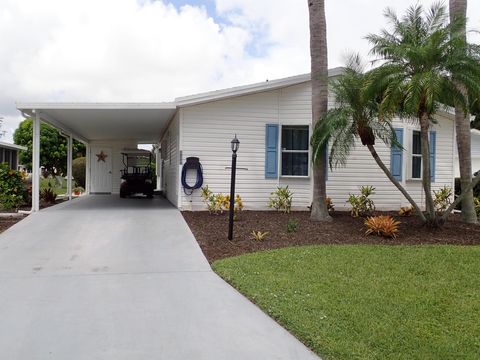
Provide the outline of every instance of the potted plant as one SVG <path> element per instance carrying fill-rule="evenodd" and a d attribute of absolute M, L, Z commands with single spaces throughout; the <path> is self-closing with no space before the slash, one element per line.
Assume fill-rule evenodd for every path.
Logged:
<path fill-rule="evenodd" d="M 75 186 L 77 187 L 73 188 L 73 194 L 76 196 L 78 196 L 85 191 L 83 187 L 79 186 Z"/>

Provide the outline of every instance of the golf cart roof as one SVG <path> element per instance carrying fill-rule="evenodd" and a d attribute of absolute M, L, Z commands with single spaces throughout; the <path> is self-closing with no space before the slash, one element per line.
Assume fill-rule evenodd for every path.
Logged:
<path fill-rule="evenodd" d="M 122 152 L 122 154 L 126 155 L 135 156 L 150 156 L 151 154 L 151 152 L 147 150 L 141 149 L 123 149 Z"/>

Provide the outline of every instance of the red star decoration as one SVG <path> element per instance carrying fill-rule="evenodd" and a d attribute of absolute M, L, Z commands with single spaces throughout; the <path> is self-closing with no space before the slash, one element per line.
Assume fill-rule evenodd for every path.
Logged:
<path fill-rule="evenodd" d="M 103 150 L 99 153 L 101 154 L 97 154 L 96 153 L 97 159 L 98 157 L 97 162 L 101 161 L 105 162 L 105 158 L 106 159 L 108 155 L 103 152 Z"/>

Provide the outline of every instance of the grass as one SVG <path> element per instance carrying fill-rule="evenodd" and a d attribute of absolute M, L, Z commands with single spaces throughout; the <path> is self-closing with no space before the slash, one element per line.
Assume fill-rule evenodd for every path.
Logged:
<path fill-rule="evenodd" d="M 324 245 L 289 248 L 255 253 L 217 261 L 212 265 L 216 272 L 248 297 L 324 359 L 480 359 L 480 247 L 442 246 L 410 246 Z"/>
<path fill-rule="evenodd" d="M 58 195 L 67 193 L 67 182 L 64 178 L 62 181 L 62 187 L 56 186 L 56 181 L 54 178 L 50 179 L 40 178 L 40 189 L 43 190 L 44 188 L 48 188 L 50 183 L 53 191 Z"/>

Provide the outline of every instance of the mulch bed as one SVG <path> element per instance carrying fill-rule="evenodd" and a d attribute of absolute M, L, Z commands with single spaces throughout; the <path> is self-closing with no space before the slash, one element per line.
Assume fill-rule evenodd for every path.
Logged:
<path fill-rule="evenodd" d="M 444 244 L 467 245 L 480 245 L 480 225 L 461 224 L 459 214 L 452 215 L 448 222 L 440 229 L 430 229 L 422 225 L 416 216 L 401 217 L 394 213 L 386 213 L 378 212 L 374 215 L 386 214 L 391 215 L 402 222 L 399 226 L 399 236 L 395 239 L 389 239 L 377 236 L 365 236 L 364 218 L 352 218 L 348 212 L 337 211 L 332 214 L 333 222 L 314 223 L 309 220 L 310 212 L 294 212 L 286 214 L 270 211 L 243 211 L 235 222 L 234 229 L 234 241 L 227 241 L 228 214 L 213 215 L 205 211 L 197 212 L 181 212 L 197 240 L 202 250 L 210 262 L 220 259 L 252 252 L 291 246 L 321 244 L 389 244 L 393 245 L 406 244 Z M 270 233 L 263 242 L 252 240 L 251 234 L 252 230 Z M 298 226 L 295 232 L 287 232 L 287 222 L 292 219 L 298 221 Z"/>
<path fill-rule="evenodd" d="M 26 214 L 22 217 L 0 217 L 0 233 L 1 233 L 7 229 L 23 219 L 27 216 L 29 215 Z M 42 201 L 40 205 L 40 209 L 42 209 L 56 205 L 66 201 L 66 199 L 57 199 L 55 203 L 55 204 L 50 203 L 46 203 Z M 31 205 L 20 206 L 19 210 L 29 211 L 31 209 Z M 0 209 L 0 213 L 16 213 L 16 211 L 6 210 Z"/>

